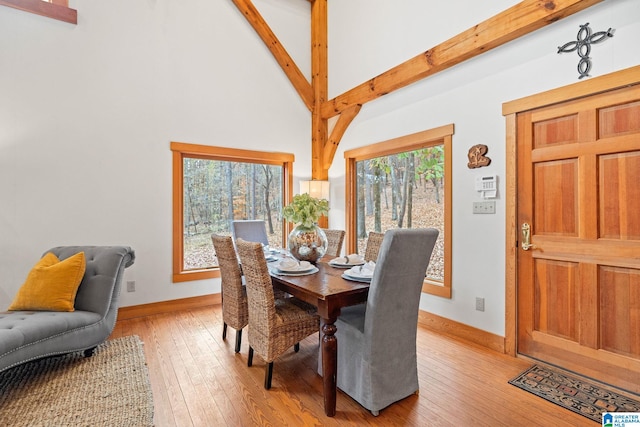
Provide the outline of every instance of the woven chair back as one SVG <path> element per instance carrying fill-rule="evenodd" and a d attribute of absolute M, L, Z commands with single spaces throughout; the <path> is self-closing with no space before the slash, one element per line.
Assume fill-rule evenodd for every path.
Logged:
<path fill-rule="evenodd" d="M 236 245 L 242 265 L 247 292 L 249 313 L 251 328 L 255 328 L 255 331 L 250 331 L 250 335 L 254 332 L 258 332 L 262 334 L 268 335 L 268 331 L 272 328 L 275 321 L 275 300 L 271 277 L 269 273 L 263 250 L 261 244 L 256 242 L 248 242 L 238 238 Z"/>
<path fill-rule="evenodd" d="M 333 257 L 339 257 L 341 252 L 345 235 L 345 230 L 329 229 L 323 229 L 327 238 L 328 242 L 327 251 L 326 249 L 325 255 Z"/>
<path fill-rule="evenodd" d="M 221 274 L 222 300 L 223 310 L 223 321 L 227 324 L 235 329 L 241 329 L 248 324 L 248 310 L 246 294 L 242 281 L 242 274 L 234 246 L 232 238 L 228 236 L 217 235 L 213 234 L 212 240 Z"/>
<path fill-rule="evenodd" d="M 376 232 L 371 231 L 368 236 L 364 256 L 365 261 L 377 261 L 381 245 L 384 238 L 384 233 Z"/>

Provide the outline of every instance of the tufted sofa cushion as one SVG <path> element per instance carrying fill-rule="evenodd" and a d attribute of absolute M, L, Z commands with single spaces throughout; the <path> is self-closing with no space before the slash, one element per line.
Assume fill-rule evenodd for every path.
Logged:
<path fill-rule="evenodd" d="M 53 252 L 61 261 L 79 252 L 85 252 L 86 266 L 85 273 L 76 295 L 74 312 L 24 311 L 0 312 L 0 371 L 37 358 L 94 348 L 107 339 L 114 327 L 117 316 L 119 293 L 124 269 L 134 263 L 135 255 L 131 247 L 119 246 L 68 246 L 52 248 L 44 253 Z"/>
<path fill-rule="evenodd" d="M 79 311 L 73 312 L 21 311 L 6 313 L 0 313 L 0 354 L 4 355 L 25 345 L 44 341 L 60 334 L 68 333 L 73 330 L 96 324 L 101 320 L 101 316 L 96 313 Z"/>
<path fill-rule="evenodd" d="M 43 254 L 53 252 L 61 261 L 81 251 L 85 252 L 86 265 L 85 274 L 79 288 L 76 296 L 75 309 L 97 313 L 104 316 L 113 303 L 118 301 L 119 295 L 119 288 L 117 293 L 113 293 L 117 281 L 119 286 L 124 268 L 128 267 L 134 263 L 135 257 L 133 250 L 127 247 L 96 247 L 69 246 L 53 248 Z"/>

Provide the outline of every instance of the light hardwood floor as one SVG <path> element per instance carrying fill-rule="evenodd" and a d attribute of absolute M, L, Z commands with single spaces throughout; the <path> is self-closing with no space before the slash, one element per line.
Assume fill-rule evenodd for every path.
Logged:
<path fill-rule="evenodd" d="M 316 373 L 318 338 L 316 334 L 301 342 L 300 353 L 289 352 L 275 361 L 272 390 L 263 389 L 264 363 L 256 354 L 252 368 L 247 367 L 248 344 L 245 331 L 240 354 L 234 353 L 235 333 L 230 327 L 226 341 L 222 340 L 221 305 L 208 307 L 119 321 L 111 338 L 137 334 L 144 343 L 144 350 L 149 370 L 155 408 L 154 422 L 157 427 L 172 426 L 330 426 L 341 425 L 390 426 L 594 426 L 598 424 L 508 384 L 509 380 L 531 365 L 531 361 L 509 357 L 481 347 L 441 335 L 419 326 L 417 339 L 420 392 L 390 406 L 375 417 L 342 392 L 338 392 L 336 417 L 324 416 L 321 377 Z"/>

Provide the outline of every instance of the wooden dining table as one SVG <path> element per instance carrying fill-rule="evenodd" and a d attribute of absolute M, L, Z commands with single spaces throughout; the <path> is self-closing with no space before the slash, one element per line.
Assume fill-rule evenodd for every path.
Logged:
<path fill-rule="evenodd" d="M 331 259 L 326 257 L 315 263 L 319 271 L 313 274 L 296 276 L 280 275 L 271 270 L 273 286 L 317 307 L 318 315 L 322 318 L 321 335 L 324 406 L 326 416 L 334 416 L 336 412 L 337 374 L 337 340 L 335 333 L 337 329 L 335 323 L 343 307 L 355 305 L 366 302 L 369 290 L 369 284 L 347 280 L 341 277 L 345 269 L 335 268 L 327 263 Z"/>

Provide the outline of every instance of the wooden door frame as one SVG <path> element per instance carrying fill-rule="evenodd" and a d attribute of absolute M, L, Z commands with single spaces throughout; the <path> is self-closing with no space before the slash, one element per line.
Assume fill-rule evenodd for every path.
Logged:
<path fill-rule="evenodd" d="M 519 249 L 519 228 L 517 222 L 517 164 L 516 117 L 518 113 L 577 99 L 617 89 L 628 86 L 640 84 L 640 66 L 635 66 L 623 70 L 541 93 L 504 103 L 502 109 L 506 122 L 506 177 L 505 181 L 506 219 L 505 306 L 505 353 L 513 356 L 517 356 L 517 265 Z"/>

